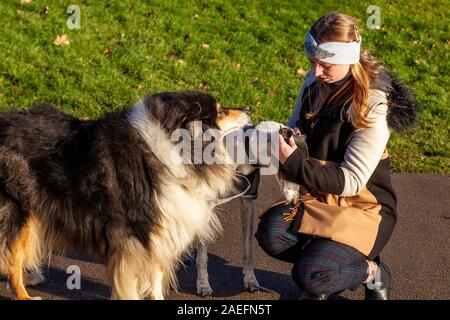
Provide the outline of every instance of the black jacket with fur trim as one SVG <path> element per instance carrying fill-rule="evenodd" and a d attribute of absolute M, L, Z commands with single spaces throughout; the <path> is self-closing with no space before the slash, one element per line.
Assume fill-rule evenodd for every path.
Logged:
<path fill-rule="evenodd" d="M 325 103 L 316 119 L 306 119 L 305 115 L 310 109 L 310 104 L 315 98 L 317 82 L 309 74 L 302 88 L 295 108 L 288 125 L 299 127 L 302 133 L 307 135 L 307 142 L 310 158 L 306 158 L 298 148 L 280 168 L 284 175 L 290 180 L 301 185 L 302 214 L 298 215 L 294 224 L 299 232 L 332 239 L 353 246 L 371 259 L 376 257 L 385 246 L 391 235 L 396 222 L 396 195 L 391 183 L 389 156 L 386 147 L 391 130 L 401 131 L 410 127 L 414 122 L 419 112 L 419 108 L 408 89 L 391 75 L 383 70 L 372 84 L 369 93 L 369 128 L 357 129 L 351 124 L 348 115 L 351 107 L 347 102 L 351 92 L 332 104 Z M 331 85 L 331 93 L 347 81 L 353 81 L 348 77 Z"/>

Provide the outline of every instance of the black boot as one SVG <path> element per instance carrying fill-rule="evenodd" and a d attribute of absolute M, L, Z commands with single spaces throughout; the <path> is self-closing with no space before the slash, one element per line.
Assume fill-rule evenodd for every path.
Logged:
<path fill-rule="evenodd" d="M 365 290 L 365 300 L 389 300 L 390 291 L 391 287 L 391 275 L 390 271 L 388 267 L 385 263 L 379 263 L 377 272 L 374 278 L 369 282 L 364 284 Z"/>

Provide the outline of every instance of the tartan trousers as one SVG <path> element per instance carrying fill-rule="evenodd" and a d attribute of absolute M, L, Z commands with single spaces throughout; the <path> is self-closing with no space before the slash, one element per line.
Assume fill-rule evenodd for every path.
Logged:
<path fill-rule="evenodd" d="M 292 221 L 285 222 L 281 213 L 269 212 L 262 216 L 255 235 L 262 249 L 271 256 L 280 260 L 293 263 L 292 277 L 296 284 L 304 291 L 314 295 L 339 293 L 346 289 L 355 290 L 364 282 L 368 275 L 367 271 L 368 267 L 365 256 L 357 250 L 349 246 L 331 240 L 320 238 L 310 238 L 295 232 L 288 231 Z"/>

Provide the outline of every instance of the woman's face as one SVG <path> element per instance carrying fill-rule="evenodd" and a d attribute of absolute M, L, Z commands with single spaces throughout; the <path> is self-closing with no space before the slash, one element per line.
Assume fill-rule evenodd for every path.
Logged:
<path fill-rule="evenodd" d="M 342 79 L 349 73 L 350 69 L 350 65 L 328 64 L 319 60 L 309 60 L 311 61 L 315 76 L 321 81 L 325 83 L 332 83 L 338 81 Z"/>

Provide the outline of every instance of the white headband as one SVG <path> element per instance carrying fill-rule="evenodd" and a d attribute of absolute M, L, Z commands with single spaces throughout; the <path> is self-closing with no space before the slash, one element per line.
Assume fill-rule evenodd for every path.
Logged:
<path fill-rule="evenodd" d="M 318 45 L 308 29 L 306 36 L 305 45 L 305 51 L 308 58 L 313 59 L 317 59 L 323 62 L 333 64 L 355 64 L 359 61 L 360 57 L 361 37 L 357 43 L 356 41 L 350 42 L 328 42 L 322 43 Z"/>

